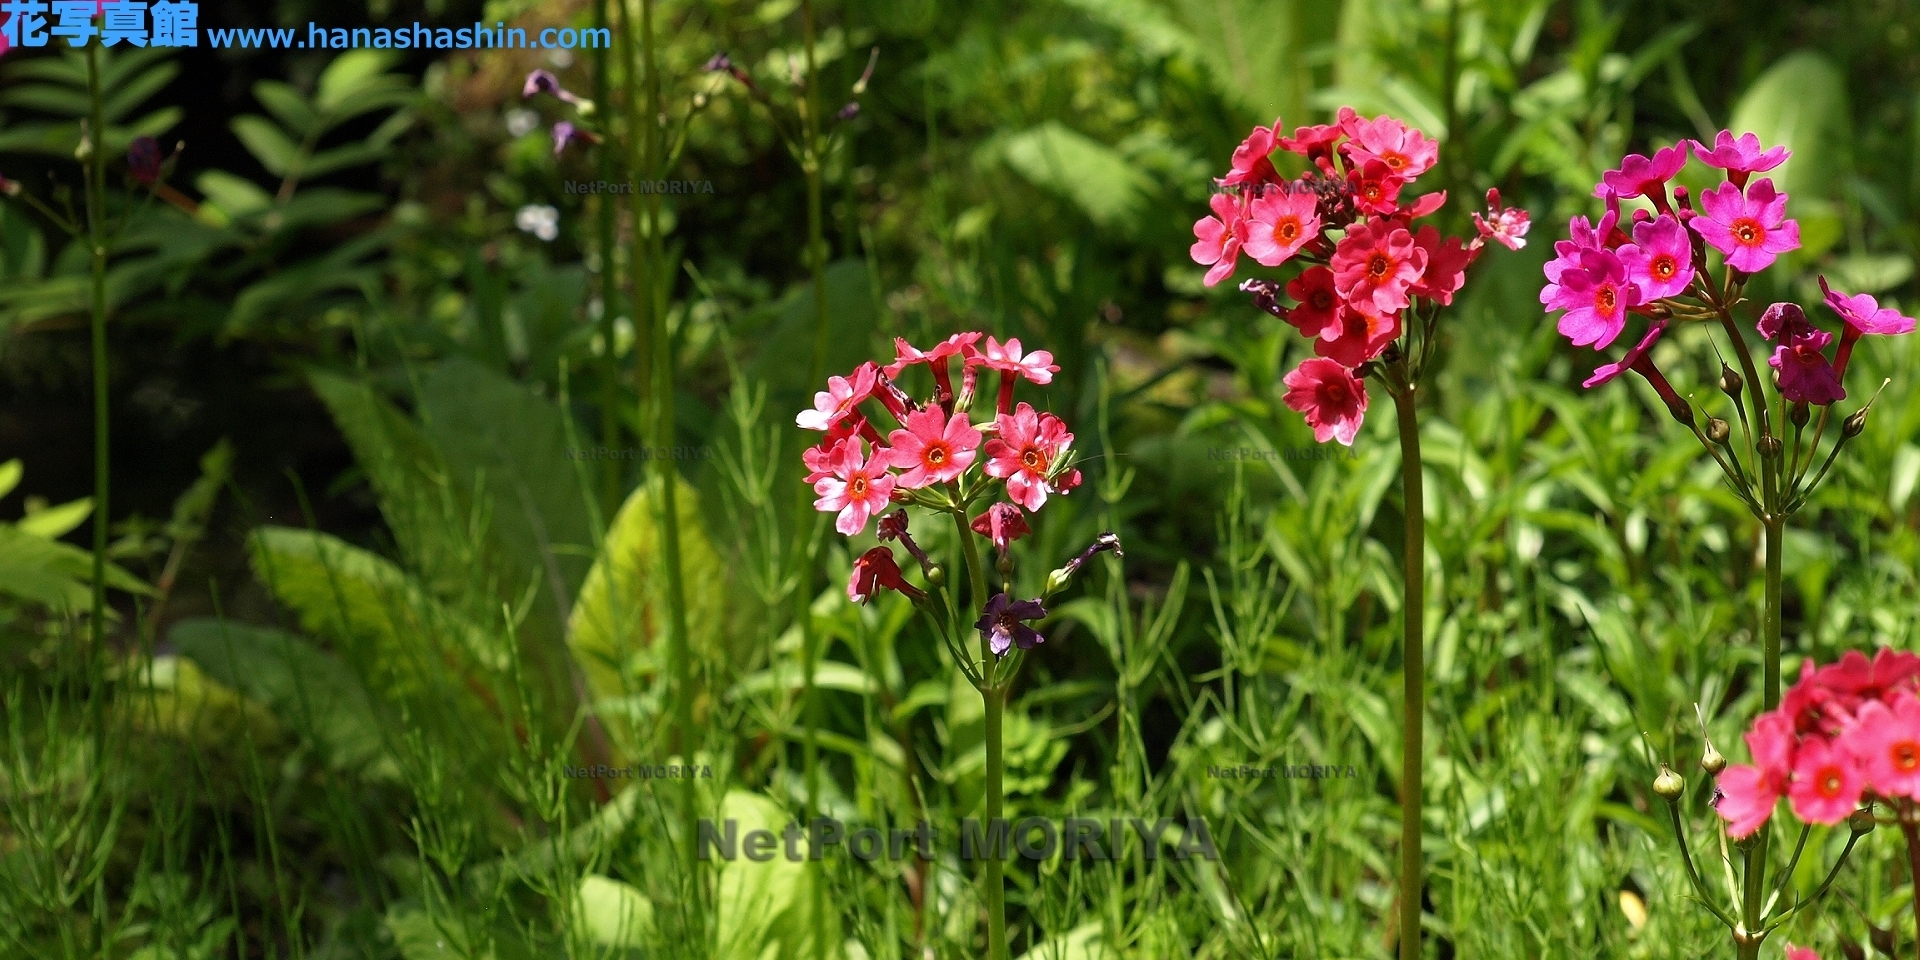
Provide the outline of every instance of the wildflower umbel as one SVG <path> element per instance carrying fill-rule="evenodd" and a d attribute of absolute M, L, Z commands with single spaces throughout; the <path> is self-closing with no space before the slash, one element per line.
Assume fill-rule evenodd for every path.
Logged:
<path fill-rule="evenodd" d="M 1306 415 L 1318 438 L 1351 445 L 1368 406 L 1362 373 L 1395 342 L 1419 332 L 1430 340 L 1434 315 L 1464 285 L 1466 273 L 1489 240 L 1514 251 L 1524 246 L 1530 219 L 1524 210 L 1503 205 L 1496 190 L 1488 193 L 1489 210 L 1475 214 L 1476 237 L 1441 237 L 1439 229 L 1414 222 L 1440 209 L 1445 193 L 1427 193 L 1402 201 L 1403 192 L 1438 162 L 1438 143 L 1392 117 L 1363 118 L 1343 107 L 1331 125 L 1297 127 L 1291 137 L 1280 135 L 1281 123 L 1255 129 L 1233 154 L 1231 168 L 1210 202 L 1212 215 L 1195 222 L 1191 259 L 1208 268 L 1204 282 L 1211 287 L 1235 273 L 1242 252 L 1264 268 L 1305 265 L 1291 280 L 1251 279 L 1241 285 L 1260 309 L 1286 320 L 1313 342 L 1316 355 L 1287 376 L 1286 405 Z M 1304 157 L 1305 173 L 1289 180 L 1271 160 L 1276 149 Z"/>

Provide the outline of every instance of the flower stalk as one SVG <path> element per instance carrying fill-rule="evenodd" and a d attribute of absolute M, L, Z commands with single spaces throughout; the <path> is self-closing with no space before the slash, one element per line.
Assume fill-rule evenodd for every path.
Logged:
<path fill-rule="evenodd" d="M 1404 701 L 1401 791 L 1400 889 L 1399 906 L 1400 956 L 1403 960 L 1420 960 L 1422 903 L 1424 886 L 1423 830 L 1424 690 L 1424 562 L 1425 536 L 1423 479 L 1415 384 L 1408 379 L 1404 359 L 1393 366 L 1397 386 L 1390 390 L 1396 409 L 1401 450 L 1404 519 L 1403 686 Z"/>

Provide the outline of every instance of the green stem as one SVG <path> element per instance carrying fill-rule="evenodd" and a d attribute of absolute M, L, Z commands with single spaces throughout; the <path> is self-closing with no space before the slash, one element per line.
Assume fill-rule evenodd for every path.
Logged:
<path fill-rule="evenodd" d="M 615 202 L 603 196 L 599 201 L 597 230 L 600 265 L 601 335 L 603 346 L 601 361 L 601 444 L 610 451 L 618 448 L 621 434 L 619 410 L 619 363 L 616 351 L 617 280 L 615 237 Z M 621 481 L 621 458 L 610 456 L 602 463 L 602 510 L 610 521 L 620 505 Z M 609 109 L 609 56 L 604 46 L 597 46 L 594 53 L 594 96 L 596 108 L 602 111 Z M 598 151 L 598 162 L 601 179 L 611 181 L 615 174 L 614 151 L 610 145 Z M 595 28 L 605 31 L 609 26 L 608 0 L 595 0 Z"/>
<path fill-rule="evenodd" d="M 1392 391 L 1397 413 L 1402 459 L 1403 498 L 1405 505 L 1405 596 L 1403 606 L 1403 663 L 1404 685 L 1403 754 L 1401 783 L 1400 956 L 1403 960 L 1420 960 L 1422 955 L 1421 930 L 1423 879 L 1422 837 L 1424 729 L 1424 499 L 1420 440 L 1416 409 L 1416 386 L 1406 380 L 1402 365 L 1399 382 Z"/>
<path fill-rule="evenodd" d="M 983 682 L 980 687 L 984 703 L 984 733 L 986 753 L 985 788 L 985 826 L 990 836 L 1003 812 L 1003 743 L 1002 727 L 1006 687 L 997 667 L 988 637 L 983 634 L 980 640 Z M 1007 960 L 1008 950 L 1005 915 L 1003 864 L 997 857 L 988 856 L 983 879 L 987 909 L 989 960 Z M 984 609 L 988 597 L 986 573 L 978 547 L 963 510 L 955 509 L 952 514 L 968 571 L 973 606 Z"/>
<path fill-rule="evenodd" d="M 1915 892 L 1920 890 L 1920 826 L 1908 819 L 1903 817 L 1901 827 L 1906 840 L 1911 884 Z M 1915 922 L 1915 943 L 1916 957 L 1920 959 L 1920 891 L 1911 897 Z"/>
<path fill-rule="evenodd" d="M 822 168 L 818 89 L 820 84 L 817 59 L 815 10 L 811 0 L 802 0 L 804 53 L 806 62 L 805 96 L 802 102 L 804 144 L 802 154 L 808 194 L 808 263 L 811 271 L 814 307 L 815 337 L 808 383 L 819 383 L 824 379 L 828 344 L 828 329 L 824 283 L 824 228 L 822 212 Z M 816 642 L 809 607 L 804 608 L 803 649 L 808 653 L 803 668 L 803 699 L 809 730 L 805 748 L 806 786 L 810 814 L 818 810 L 819 768 L 815 735 L 819 727 L 817 695 L 815 684 Z M 815 916 L 823 914 L 824 880 L 818 874 L 819 862 L 809 860 L 809 867 L 817 872 L 811 886 Z M 823 938 L 815 938 L 817 957 L 824 958 L 828 947 Z"/>
<path fill-rule="evenodd" d="M 85 162 L 88 243 L 91 255 L 91 343 L 94 393 L 94 446 L 95 462 L 93 518 L 91 617 L 89 627 L 92 662 L 104 670 L 107 659 L 105 640 L 105 605 L 106 557 L 109 541 L 110 493 L 109 374 L 106 337 L 108 313 L 106 282 L 107 275 L 105 162 L 106 156 L 104 106 L 98 44 L 87 45 L 87 63 L 91 118 L 85 135 L 92 148 Z M 96 761 L 103 755 L 106 731 L 105 696 L 97 691 L 87 699 L 94 703 Z"/>
<path fill-rule="evenodd" d="M 1780 667 L 1782 624 L 1782 554 L 1785 519 L 1776 515 L 1765 523 L 1765 550 L 1766 580 L 1765 607 L 1762 626 L 1764 682 L 1764 710 L 1774 710 L 1780 703 L 1781 673 Z"/>

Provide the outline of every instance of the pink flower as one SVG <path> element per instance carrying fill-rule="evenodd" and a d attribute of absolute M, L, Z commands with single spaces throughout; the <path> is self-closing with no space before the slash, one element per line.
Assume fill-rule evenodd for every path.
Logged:
<path fill-rule="evenodd" d="M 1427 253 L 1418 247 L 1409 231 L 1393 222 L 1384 220 L 1353 225 L 1337 245 L 1331 263 L 1336 280 L 1336 288 L 1354 309 L 1370 313 L 1398 312 L 1409 304 L 1408 287 L 1421 276 L 1427 265 Z"/>
<path fill-rule="evenodd" d="M 1398 212 L 1398 194 L 1405 182 L 1380 160 L 1369 160 L 1362 164 L 1356 164 L 1348 172 L 1348 187 L 1354 206 L 1364 213 L 1380 216 L 1389 216 Z"/>
<path fill-rule="evenodd" d="M 1368 402 L 1364 383 L 1352 375 L 1349 369 L 1334 360 L 1316 357 L 1308 359 L 1282 379 L 1287 389 L 1282 400 L 1289 408 L 1301 413 L 1314 430 L 1316 442 L 1325 442 L 1331 437 L 1350 447 L 1363 421 Z"/>
<path fill-rule="evenodd" d="M 905 580 L 889 548 L 877 545 L 855 560 L 846 593 L 852 602 L 866 605 L 882 587 L 901 592 L 917 602 L 925 598 L 925 594 Z"/>
<path fill-rule="evenodd" d="M 1342 122 L 1351 138 L 1342 150 L 1357 167 L 1372 161 L 1380 161 L 1390 170 L 1392 176 L 1405 180 L 1412 180 L 1428 170 L 1437 162 L 1438 143 L 1389 116 L 1382 116 L 1369 120 L 1355 118 L 1350 122 Z"/>
<path fill-rule="evenodd" d="M 984 470 L 989 476 L 1005 480 L 1010 499 L 1030 512 L 1036 512 L 1044 506 L 1049 493 L 1048 476 L 1054 469 L 1057 459 L 1073 438 L 1059 418 L 1049 413 L 1037 413 L 1029 404 L 1021 402 L 1012 414 L 1002 414 L 997 417 L 997 436 L 986 443 L 985 452 L 989 460 Z"/>
<path fill-rule="evenodd" d="M 1865 773 L 1869 786 L 1882 797 L 1920 798 L 1920 700 L 1910 693 L 1902 692 L 1890 702 L 1871 700 L 1865 703 L 1838 742 L 1851 753 Z"/>
<path fill-rule="evenodd" d="M 861 532 L 872 515 L 885 509 L 895 486 L 895 478 L 885 471 L 893 453 L 883 448 L 876 448 L 870 461 L 862 455 L 860 439 L 850 437 L 835 448 L 829 463 L 829 475 L 816 480 L 813 487 L 818 496 L 813 507 L 823 512 L 837 512 L 836 531 L 851 537 Z"/>
<path fill-rule="evenodd" d="M 1277 117 L 1272 127 L 1255 127 L 1249 135 L 1233 152 L 1231 172 L 1219 181 L 1220 185 L 1228 187 L 1280 182 L 1280 177 L 1269 158 L 1275 147 L 1280 121 Z"/>
<path fill-rule="evenodd" d="M 1800 248 L 1799 229 L 1796 221 L 1783 218 L 1787 196 L 1776 191 L 1771 180 L 1764 178 L 1754 182 L 1742 195 L 1741 188 L 1729 182 L 1701 193 L 1701 214 L 1692 218 L 1690 224 L 1707 242 L 1726 255 L 1727 264 L 1746 273 L 1755 273 L 1771 265 L 1779 254 Z"/>
<path fill-rule="evenodd" d="M 1645 195 L 1662 212 L 1670 211 L 1665 184 L 1686 164 L 1687 143 L 1683 143 L 1656 151 L 1652 159 L 1640 154 L 1630 154 L 1623 158 L 1620 169 L 1603 173 L 1602 182 L 1593 195 L 1604 199 L 1610 195 L 1621 200 Z"/>
<path fill-rule="evenodd" d="M 1052 363 L 1053 358 L 1050 352 L 1042 350 L 1023 354 L 1020 339 L 1010 337 L 1003 345 L 989 335 L 986 339 L 986 348 L 974 355 L 978 363 L 989 368 L 1020 376 L 1037 385 L 1050 384 L 1053 375 L 1061 369 Z"/>
<path fill-rule="evenodd" d="M 947 483 L 959 477 L 973 463 L 983 435 L 972 426 L 965 413 L 955 413 L 949 418 L 938 407 L 908 413 L 903 423 L 904 429 L 893 430 L 888 438 L 892 451 L 892 465 L 907 471 L 898 477 L 898 485 L 907 489 L 918 489 L 937 483 Z"/>
<path fill-rule="evenodd" d="M 857 406 L 872 395 L 875 386 L 877 370 L 872 361 L 861 364 L 849 377 L 829 377 L 828 390 L 816 393 L 814 409 L 800 412 L 796 417 L 796 424 L 805 429 L 826 431 L 857 414 Z"/>
<path fill-rule="evenodd" d="M 1810 329 L 1777 347 L 1769 362 L 1779 373 L 1779 388 L 1782 397 L 1791 402 L 1804 402 L 1816 405 L 1828 405 L 1845 398 L 1846 393 L 1835 370 L 1823 352 L 1833 339 L 1830 333 Z"/>
<path fill-rule="evenodd" d="M 1379 355 L 1389 343 L 1398 338 L 1402 329 L 1398 314 L 1370 315 L 1348 308 L 1340 311 L 1340 323 L 1323 331 L 1314 344 L 1316 354 L 1331 359 L 1345 367 L 1354 368 Z"/>
<path fill-rule="evenodd" d="M 1704 163 L 1725 170 L 1729 180 L 1743 188 L 1750 173 L 1770 171 L 1789 158 L 1789 151 L 1782 145 L 1762 153 L 1759 138 L 1753 132 L 1744 133 L 1736 140 L 1730 131 L 1722 130 L 1716 135 L 1713 150 L 1708 150 L 1705 145 L 1695 141 L 1692 147 L 1694 155 Z"/>
<path fill-rule="evenodd" d="M 1590 388 L 1607 383 L 1629 369 L 1644 363 L 1651 363 L 1646 358 L 1653 345 L 1660 339 L 1666 328 L 1666 321 L 1656 321 L 1650 327 L 1647 333 L 1637 345 L 1631 348 L 1619 362 L 1602 365 L 1583 383 L 1583 387 Z"/>
<path fill-rule="evenodd" d="M 1230 194 L 1214 194 L 1209 202 L 1214 215 L 1195 222 L 1194 230 L 1197 240 L 1190 248 L 1190 256 L 1198 264 L 1211 266 L 1205 276 L 1205 285 L 1212 286 L 1231 275 L 1236 265 L 1238 255 L 1247 235 L 1247 227 L 1238 199 Z"/>
<path fill-rule="evenodd" d="M 1343 134 L 1341 124 L 1332 124 L 1297 127 L 1292 137 L 1278 138 L 1278 146 L 1282 149 L 1314 159 L 1319 158 L 1331 158 L 1334 144 Z"/>
<path fill-rule="evenodd" d="M 1304 271 L 1285 286 L 1287 295 L 1297 301 L 1298 305 L 1285 313 L 1285 319 L 1307 337 L 1319 338 L 1330 332 L 1338 333 L 1340 298 L 1336 290 L 1334 273 L 1328 267 L 1315 265 Z"/>
<path fill-rule="evenodd" d="M 1694 279 L 1691 238 L 1678 219 L 1664 214 L 1656 219 L 1636 224 L 1633 229 L 1634 243 L 1623 246 L 1616 252 L 1627 267 L 1630 281 L 1639 286 L 1645 299 L 1651 301 L 1677 296 L 1685 292 Z"/>
<path fill-rule="evenodd" d="M 1597 227 L 1584 217 L 1573 218 L 1569 224 L 1569 239 L 1556 242 L 1554 246 L 1556 258 L 1545 265 L 1544 272 L 1548 282 L 1543 288 L 1539 298 L 1542 304 L 1551 304 L 1559 295 L 1560 279 L 1566 271 L 1580 269 L 1580 254 L 1584 251 L 1604 251 L 1608 249 L 1606 240 L 1613 231 L 1618 215 L 1616 210 L 1603 215 Z"/>
<path fill-rule="evenodd" d="M 952 356 L 966 356 L 974 345 L 984 334 L 976 331 L 954 334 L 929 350 L 921 351 L 902 338 L 895 338 L 896 358 L 894 362 L 881 369 L 889 379 L 898 379 L 902 371 L 908 367 L 924 363 L 933 367 L 937 375 L 945 370 L 946 365 L 941 362 Z"/>
<path fill-rule="evenodd" d="M 1862 334 L 1899 335 L 1911 332 L 1916 328 L 1916 320 L 1903 315 L 1893 308 L 1881 308 L 1874 297 L 1864 294 L 1850 296 L 1831 289 L 1823 275 L 1819 280 L 1826 304 L 1841 316 L 1849 328 L 1856 329 Z"/>
<path fill-rule="evenodd" d="M 1851 711 L 1860 700 L 1881 698 L 1892 694 L 1920 690 L 1920 655 L 1883 647 L 1871 661 L 1859 650 L 1848 651 L 1839 661 L 1819 668 L 1803 678 L 1803 683 L 1808 683 L 1836 695 L 1836 706 L 1845 711 Z"/>
<path fill-rule="evenodd" d="M 1479 248 L 1477 244 L 1469 247 L 1458 237 L 1441 238 L 1437 227 L 1424 224 L 1415 236 L 1416 243 L 1427 255 L 1427 264 L 1419 279 L 1411 288 L 1412 294 L 1450 306 L 1455 293 L 1465 284 L 1465 271 L 1477 257 Z"/>
<path fill-rule="evenodd" d="M 1807 823 L 1831 825 L 1844 821 L 1857 809 L 1866 785 L 1866 779 L 1859 763 L 1849 752 L 1840 749 L 1823 739 L 1811 738 L 1802 742 L 1796 754 L 1792 779 L 1789 784 L 1788 793 L 1794 813 Z"/>
<path fill-rule="evenodd" d="M 1787 792 L 1787 782 L 1794 741 L 1792 721 L 1777 711 L 1761 715 L 1745 738 L 1755 761 L 1753 765 L 1735 765 L 1727 767 L 1716 780 L 1720 793 L 1714 804 L 1717 812 L 1729 822 L 1729 833 L 1738 838 L 1750 835 L 1770 818 L 1779 800 Z"/>
<path fill-rule="evenodd" d="M 1787 942 L 1785 946 L 1785 960 L 1820 960 L 1818 955 L 1812 948 L 1800 947 Z"/>
<path fill-rule="evenodd" d="M 1482 240 L 1490 239 L 1515 252 L 1525 247 L 1525 236 L 1530 227 L 1530 217 L 1527 211 L 1521 208 L 1508 208 L 1503 206 L 1500 194 L 1496 187 L 1488 191 L 1489 216 L 1484 219 L 1478 211 L 1471 215 Z"/>
<path fill-rule="evenodd" d="M 1624 329 L 1627 310 L 1644 302 L 1640 288 L 1629 281 L 1625 265 L 1617 255 L 1608 251 L 1581 251 L 1579 269 L 1568 270 L 1560 275 L 1555 299 L 1547 305 L 1549 309 L 1567 309 L 1557 328 L 1577 346 L 1593 345 L 1597 349 L 1605 349 Z"/>
<path fill-rule="evenodd" d="M 1019 507 L 1009 503 L 995 503 L 971 522 L 970 528 L 981 535 L 988 537 L 998 551 L 1004 554 L 1012 542 L 1031 533 L 1030 529 Z"/>
<path fill-rule="evenodd" d="M 1306 244 L 1319 235 L 1321 222 L 1317 213 L 1318 195 L 1307 189 L 1291 190 L 1283 189 L 1252 201 L 1244 245 L 1244 251 L 1262 265 L 1277 266 L 1293 256 Z"/>

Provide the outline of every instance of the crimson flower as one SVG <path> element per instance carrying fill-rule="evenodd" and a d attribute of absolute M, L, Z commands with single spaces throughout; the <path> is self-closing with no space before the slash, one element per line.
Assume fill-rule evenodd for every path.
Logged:
<path fill-rule="evenodd" d="M 1369 160 L 1364 163 L 1355 165 L 1349 170 L 1348 177 L 1353 203 L 1361 212 L 1380 216 L 1390 216 L 1398 212 L 1398 195 L 1405 181 L 1399 177 L 1384 163 L 1378 160 Z"/>
<path fill-rule="evenodd" d="M 1354 115 L 1350 121 L 1343 118 L 1343 124 L 1350 138 L 1343 148 L 1346 154 L 1356 165 L 1363 166 L 1372 161 L 1382 162 L 1398 179 L 1411 180 L 1433 167 L 1438 157 L 1438 143 L 1390 116 L 1383 116 L 1368 120 Z"/>
<path fill-rule="evenodd" d="M 1427 255 L 1427 264 L 1420 277 L 1410 288 L 1412 294 L 1450 306 L 1456 292 L 1464 286 L 1466 270 L 1478 256 L 1479 244 L 1468 246 L 1458 237 L 1442 237 L 1436 227 L 1429 224 L 1422 226 L 1415 236 L 1416 245 Z"/>
<path fill-rule="evenodd" d="M 1691 239 L 1678 219 L 1664 214 L 1656 219 L 1635 224 L 1633 229 L 1634 243 L 1620 247 L 1617 254 L 1626 265 L 1630 281 L 1640 287 L 1644 299 L 1651 301 L 1677 296 L 1685 292 L 1694 279 Z"/>
<path fill-rule="evenodd" d="M 904 429 L 893 430 L 888 438 L 892 452 L 892 465 L 906 471 L 897 480 L 898 486 L 908 489 L 919 489 L 933 484 L 950 482 L 958 478 L 975 460 L 982 438 L 981 432 L 973 427 L 964 413 L 953 413 L 950 418 L 937 407 L 909 413 L 903 422 Z"/>
<path fill-rule="evenodd" d="M 1364 384 L 1347 367 L 1332 359 L 1316 357 L 1308 359 L 1282 379 L 1287 390 L 1282 399 L 1289 408 L 1301 413 L 1314 430 L 1316 442 L 1324 442 L 1331 437 L 1350 447 L 1364 418 L 1368 403 Z"/>
<path fill-rule="evenodd" d="M 1353 309 L 1342 307 L 1340 313 L 1340 321 L 1336 326 L 1327 328 L 1313 344 L 1317 355 L 1331 359 L 1348 368 L 1355 368 L 1379 355 L 1403 331 L 1399 314 L 1365 314 Z"/>
<path fill-rule="evenodd" d="M 1300 249 L 1319 235 L 1321 222 L 1317 212 L 1318 198 L 1312 191 L 1303 189 L 1291 190 L 1284 188 L 1252 201 L 1243 248 L 1246 253 L 1264 266 L 1278 266 L 1296 254 Z"/>
<path fill-rule="evenodd" d="M 1740 187 L 1728 181 L 1701 194 L 1701 213 L 1690 220 L 1690 224 L 1707 242 L 1724 254 L 1728 265 L 1746 273 L 1755 273 L 1771 265 L 1779 254 L 1800 248 L 1798 222 L 1784 217 L 1787 196 L 1777 191 L 1770 179 L 1764 178 L 1753 183 L 1743 194 Z"/>
<path fill-rule="evenodd" d="M 990 599 L 975 626 L 988 641 L 991 652 L 996 656 L 1005 656 L 1015 645 L 1022 649 L 1030 649 L 1044 641 L 1044 637 L 1024 622 L 1042 619 L 1048 614 L 1039 600 L 1013 600 L 1003 591 Z"/>
<path fill-rule="evenodd" d="M 869 518 L 888 506 L 896 481 L 886 470 L 892 453 L 884 448 L 875 449 L 871 459 L 864 457 L 859 438 L 848 438 L 836 446 L 829 460 L 829 474 L 817 480 L 812 487 L 819 496 L 814 505 L 817 510 L 838 513 L 835 528 L 841 535 L 852 536 L 864 530 Z"/>
<path fill-rule="evenodd" d="M 1215 215 L 1203 218 L 1194 224 L 1196 242 L 1190 246 L 1190 256 L 1198 264 L 1210 267 L 1204 278 L 1205 286 L 1214 286 L 1231 274 L 1235 268 L 1240 250 L 1246 238 L 1247 228 L 1238 198 L 1230 194 L 1220 193 L 1212 195 L 1209 204 Z"/>
<path fill-rule="evenodd" d="M 905 580 L 889 548 L 877 545 L 855 560 L 847 589 L 848 598 L 855 603 L 867 604 L 880 588 L 893 589 L 906 595 L 915 602 L 925 599 L 925 593 Z"/>
<path fill-rule="evenodd" d="M 1716 135 L 1713 149 L 1709 150 L 1705 145 L 1696 141 L 1692 146 L 1693 152 L 1702 162 L 1726 171 L 1727 179 L 1739 187 L 1744 187 L 1750 173 L 1770 171 L 1782 163 L 1791 155 L 1784 145 L 1763 152 L 1757 135 L 1750 132 L 1743 134 L 1736 140 L 1729 130 L 1722 130 Z"/>
<path fill-rule="evenodd" d="M 1408 306 L 1408 287 L 1420 277 L 1427 264 L 1427 254 L 1417 246 L 1411 233 L 1394 221 L 1382 221 L 1354 224 L 1336 246 L 1331 264 L 1336 280 L 1336 288 L 1354 308 L 1366 312 L 1396 312 Z"/>
<path fill-rule="evenodd" d="M 1275 146 L 1280 121 L 1277 117 L 1272 127 L 1255 127 L 1244 141 L 1233 152 L 1230 173 L 1217 181 L 1221 186 L 1232 187 L 1280 182 L 1280 178 L 1269 157 Z"/>
<path fill-rule="evenodd" d="M 985 453 L 990 458 L 984 469 L 988 475 L 1005 481 L 1010 499 L 1030 512 L 1036 512 L 1044 506 L 1050 491 L 1048 478 L 1058 457 L 1074 439 L 1062 420 L 1050 413 L 1037 413 L 1029 404 L 1022 402 L 1009 414 L 999 414 L 996 419 L 997 437 L 986 442 Z"/>
<path fill-rule="evenodd" d="M 898 540 L 920 565 L 923 571 L 931 575 L 934 565 L 928 555 L 916 542 L 910 533 L 908 513 L 905 508 L 900 508 L 880 517 L 877 524 L 877 539 L 883 543 Z"/>
<path fill-rule="evenodd" d="M 1299 304 L 1285 313 L 1284 318 L 1305 336 L 1318 339 L 1330 331 L 1337 333 L 1339 329 L 1340 300 L 1333 271 L 1329 267 L 1316 265 L 1307 269 L 1286 284 L 1285 292 Z"/>
<path fill-rule="evenodd" d="M 1811 326 L 1798 306 L 1790 304 L 1774 304 L 1764 313 L 1758 326 L 1762 334 L 1778 344 L 1768 363 L 1779 373 L 1779 387 L 1782 397 L 1791 402 L 1804 402 L 1817 405 L 1827 405 L 1845 398 L 1846 394 L 1836 370 L 1823 352 L 1833 339 L 1832 335 Z"/>
<path fill-rule="evenodd" d="M 829 378 L 827 391 L 816 392 L 814 409 L 800 412 L 796 417 L 796 424 L 805 429 L 827 431 L 848 418 L 857 415 L 857 406 L 873 395 L 877 371 L 873 362 L 865 362 L 855 369 L 850 377 L 833 376 Z"/>
<path fill-rule="evenodd" d="M 998 551 L 1004 554 L 1012 542 L 1028 535 L 1031 531 L 1020 509 L 1011 503 L 995 503 L 979 516 L 972 520 L 970 526 L 975 532 L 988 537 Z"/>

